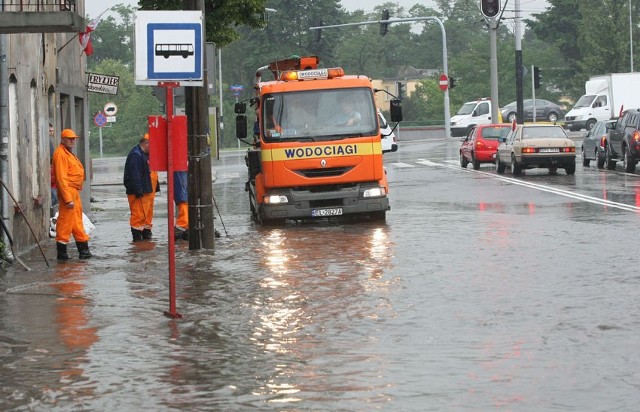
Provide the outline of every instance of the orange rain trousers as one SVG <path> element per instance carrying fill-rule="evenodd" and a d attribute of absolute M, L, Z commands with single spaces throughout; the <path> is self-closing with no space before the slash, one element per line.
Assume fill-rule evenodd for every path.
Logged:
<path fill-rule="evenodd" d="M 176 223 L 176 227 L 182 230 L 188 230 L 189 226 L 188 219 L 188 202 L 177 202 L 178 215 Z"/>
<path fill-rule="evenodd" d="M 138 198 L 133 194 L 127 195 L 128 201 L 130 208 L 130 227 L 137 230 L 152 229 L 153 225 L 154 205 L 156 190 L 158 183 L 158 175 L 156 171 L 151 171 L 150 175 L 152 186 L 152 192 L 143 194 L 142 198 Z"/>
<path fill-rule="evenodd" d="M 85 176 L 82 164 L 78 158 L 62 144 L 54 151 L 52 162 L 55 172 L 56 182 L 58 187 L 59 209 L 59 213 L 56 228 L 56 242 L 65 244 L 69 243 L 72 234 L 76 242 L 86 242 L 90 239 L 84 229 L 82 204 L 79 192 L 82 188 Z M 73 208 L 66 207 L 69 202 L 75 203 Z"/>

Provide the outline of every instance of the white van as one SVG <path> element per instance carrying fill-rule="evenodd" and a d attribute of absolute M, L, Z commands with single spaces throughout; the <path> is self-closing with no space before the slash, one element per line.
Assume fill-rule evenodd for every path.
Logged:
<path fill-rule="evenodd" d="M 384 117 L 378 109 L 378 114 L 381 137 L 382 152 L 384 153 L 397 151 L 398 147 L 396 136 Z"/>
<path fill-rule="evenodd" d="M 467 136 L 469 131 L 475 126 L 481 124 L 489 124 L 502 122 L 500 112 L 498 112 L 498 119 L 494 122 L 491 118 L 491 98 L 484 98 L 474 101 L 464 103 L 456 115 L 451 117 L 450 122 L 451 135 L 454 137 L 458 136 Z"/>

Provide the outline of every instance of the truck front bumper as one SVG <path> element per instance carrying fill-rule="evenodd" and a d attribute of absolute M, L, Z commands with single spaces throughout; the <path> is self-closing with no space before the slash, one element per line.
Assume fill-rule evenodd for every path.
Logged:
<path fill-rule="evenodd" d="M 312 187 L 300 189 L 274 189 L 269 191 L 269 195 L 287 196 L 288 202 L 279 204 L 269 204 L 263 203 L 260 207 L 260 213 L 263 220 L 282 219 L 298 219 L 328 217 L 361 214 L 370 214 L 378 212 L 385 212 L 390 209 L 388 196 L 370 197 L 364 197 L 365 191 L 381 187 L 375 182 L 353 184 L 345 187 Z"/>

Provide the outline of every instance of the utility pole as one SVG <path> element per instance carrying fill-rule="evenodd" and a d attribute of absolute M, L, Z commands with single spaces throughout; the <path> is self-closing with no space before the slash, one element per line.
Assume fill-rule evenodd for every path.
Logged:
<path fill-rule="evenodd" d="M 522 124 L 524 123 L 523 94 L 523 68 L 521 38 L 521 27 L 520 4 L 520 0 L 515 0 L 515 57 L 516 79 L 516 103 L 517 123 Z"/>
<path fill-rule="evenodd" d="M 185 109 L 188 121 L 187 133 L 188 137 L 188 193 L 189 215 L 189 250 L 202 249 L 214 249 L 213 203 L 211 157 L 211 148 L 209 142 L 208 100 L 206 71 L 204 71 L 205 80 L 202 87 L 185 87 Z M 204 0 L 183 0 L 183 10 L 204 10 Z M 206 56 L 202 59 L 206 61 Z"/>

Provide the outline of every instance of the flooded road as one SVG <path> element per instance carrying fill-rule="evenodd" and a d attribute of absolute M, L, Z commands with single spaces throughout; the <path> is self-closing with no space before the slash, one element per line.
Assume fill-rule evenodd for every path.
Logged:
<path fill-rule="evenodd" d="M 529 171 L 522 177 L 498 176 L 488 164 L 478 171 L 462 170 L 457 162 L 457 141 L 434 140 L 404 143 L 398 152 L 384 156 L 391 188 L 391 205 L 386 224 L 330 222 L 262 228 L 251 224 L 244 183 L 246 173 L 242 155 L 228 154 L 215 163 L 216 228 L 222 233 L 213 252 L 189 251 L 186 241 L 176 244 L 177 308 L 184 319 L 171 320 L 161 315 L 168 307 L 166 185 L 157 200 L 153 242 L 130 243 L 127 200 L 120 184 L 109 185 L 111 169 L 94 160 L 93 215 L 97 229 L 91 241 L 94 259 L 63 263 L 47 268 L 35 249 L 22 257 L 33 272 L 14 265 L 0 276 L 0 355 L 2 362 L 0 410 L 283 410 L 406 411 L 511 410 L 634 411 L 640 409 L 640 298 L 640 278 L 633 246 L 637 237 L 640 176 L 577 166 L 576 176 Z M 45 246 L 49 257 L 55 256 L 53 239 Z"/>

